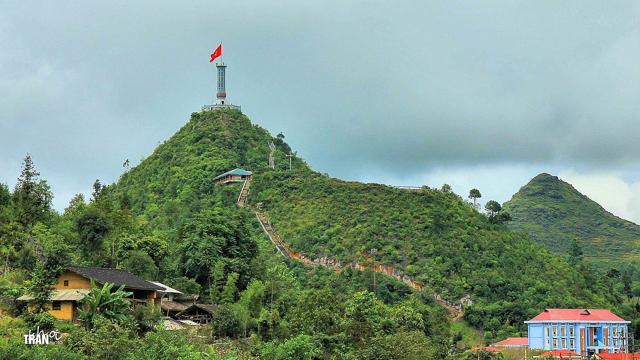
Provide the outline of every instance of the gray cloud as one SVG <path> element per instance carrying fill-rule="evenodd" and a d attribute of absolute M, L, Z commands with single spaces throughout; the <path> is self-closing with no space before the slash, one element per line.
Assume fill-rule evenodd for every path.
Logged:
<path fill-rule="evenodd" d="M 387 2 L 301 1 L 175 2 L 43 3 L 24 1 L 0 6 L 0 181 L 12 181 L 17 176 L 19 160 L 31 151 L 42 173 L 56 189 L 58 209 L 77 191 L 87 191 L 94 178 L 115 181 L 126 158 L 136 162 L 181 126 L 192 112 L 211 100 L 214 90 L 214 69 L 208 62 L 208 53 L 222 40 L 228 65 L 228 94 L 254 121 L 275 132 L 283 131 L 294 148 L 318 169 L 342 177 L 371 179 L 370 173 L 384 181 L 400 170 L 416 181 L 441 177 L 424 175 L 445 168 L 514 167 L 513 173 L 522 174 L 521 168 L 538 169 L 541 163 L 557 168 L 629 168 L 640 163 L 637 155 L 640 82 L 640 31 L 638 2 L 543 1 L 531 2 L 435 2 L 409 1 Z"/>

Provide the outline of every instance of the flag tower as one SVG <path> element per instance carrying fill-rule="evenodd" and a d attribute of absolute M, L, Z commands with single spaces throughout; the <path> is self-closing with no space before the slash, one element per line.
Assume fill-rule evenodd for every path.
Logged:
<path fill-rule="evenodd" d="M 216 65 L 218 77 L 217 78 L 217 96 L 218 102 L 222 103 L 223 105 L 226 99 L 225 80 L 226 65 L 222 62 L 218 62 Z"/>
<path fill-rule="evenodd" d="M 202 111 L 206 111 L 222 109 L 233 109 L 241 111 L 241 106 L 231 104 L 226 98 L 226 87 L 225 85 L 226 69 L 227 66 L 220 60 L 216 63 L 217 73 L 217 89 L 216 98 L 212 105 L 205 105 L 202 107 Z M 211 55 L 210 62 L 214 62 L 217 58 L 222 56 L 222 46 L 221 43 Z"/>

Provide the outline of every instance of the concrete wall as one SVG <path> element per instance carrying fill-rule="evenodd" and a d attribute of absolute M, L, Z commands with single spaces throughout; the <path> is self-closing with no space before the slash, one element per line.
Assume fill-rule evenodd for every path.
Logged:
<path fill-rule="evenodd" d="M 73 320 L 73 307 L 74 303 L 71 301 L 62 301 L 61 304 L 60 310 L 53 310 L 51 304 L 48 305 L 49 309 L 49 313 L 53 315 L 56 318 L 60 320 L 64 320 L 69 321 Z"/>
<path fill-rule="evenodd" d="M 542 324 L 528 324 L 528 343 L 530 349 L 545 349 L 544 344 L 544 328 Z"/>
<path fill-rule="evenodd" d="M 58 277 L 58 281 L 54 286 L 55 289 L 91 289 L 90 280 L 80 275 L 66 270 L 63 274 Z M 69 286 L 64 286 L 64 280 L 69 280 Z"/>

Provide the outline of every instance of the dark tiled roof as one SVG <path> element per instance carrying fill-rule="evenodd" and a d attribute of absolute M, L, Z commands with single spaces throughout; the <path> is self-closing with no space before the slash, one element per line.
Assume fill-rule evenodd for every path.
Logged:
<path fill-rule="evenodd" d="M 125 288 L 139 290 L 161 290 L 164 289 L 143 279 L 125 270 L 109 268 L 88 267 L 76 266 L 69 266 L 67 269 L 83 276 L 87 278 L 92 279 L 98 283 L 103 284 L 107 282 L 113 283 L 116 288 L 124 284 Z"/>
<path fill-rule="evenodd" d="M 161 309 L 165 311 L 172 311 L 179 312 L 184 310 L 188 308 L 188 306 L 174 301 L 163 300 L 162 302 L 161 300 Z"/>
<path fill-rule="evenodd" d="M 190 312 L 193 308 L 194 309 L 198 308 L 210 314 L 214 313 L 218 306 L 217 305 L 209 304 L 201 304 L 197 303 L 189 306 L 178 314 L 179 315 Z"/>

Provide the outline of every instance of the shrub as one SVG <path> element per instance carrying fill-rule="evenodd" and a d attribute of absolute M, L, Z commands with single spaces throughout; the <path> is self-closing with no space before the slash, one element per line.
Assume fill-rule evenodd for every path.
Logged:
<path fill-rule="evenodd" d="M 29 313 L 23 316 L 24 320 L 31 329 L 35 329 L 39 328 L 40 330 L 47 331 L 53 330 L 56 320 L 50 313 L 46 312 L 41 312 L 39 313 Z"/>
<path fill-rule="evenodd" d="M 299 335 L 289 339 L 280 344 L 276 345 L 273 343 L 269 343 L 263 348 L 262 355 L 264 359 L 275 360 L 309 360 L 313 359 L 321 354 L 321 349 L 311 336 L 305 335 Z"/>
<path fill-rule="evenodd" d="M 112 360 L 127 359 L 130 352 L 140 346 L 140 339 L 135 336 L 135 332 L 130 328 L 114 323 L 100 315 L 96 315 L 93 320 L 93 327 L 89 330 L 79 328 L 64 340 L 64 344 L 68 349 L 88 356 L 92 359 L 101 360 Z"/>
<path fill-rule="evenodd" d="M 240 332 L 240 323 L 236 316 L 234 311 L 230 307 L 222 305 L 218 307 L 217 311 L 213 315 L 211 322 L 211 326 L 213 331 L 213 337 L 236 337 Z"/>
<path fill-rule="evenodd" d="M 182 332 L 172 331 L 159 330 L 159 331 L 147 333 L 142 341 L 140 346 L 134 351 L 129 354 L 128 359 L 132 360 L 143 359 L 178 359 L 182 360 L 201 359 L 201 353 L 194 346 L 190 344 L 188 339 Z"/>
<path fill-rule="evenodd" d="M 154 330 L 160 322 L 162 315 L 158 307 L 157 307 L 152 304 L 148 304 L 147 306 L 137 306 L 133 308 L 132 314 L 132 318 L 135 323 L 136 328 L 139 335 L 143 335 L 149 332 Z"/>

